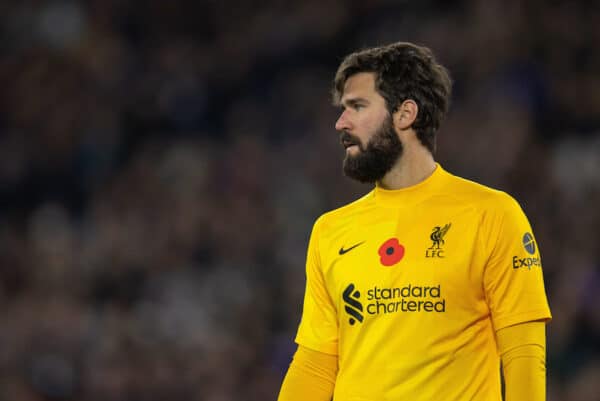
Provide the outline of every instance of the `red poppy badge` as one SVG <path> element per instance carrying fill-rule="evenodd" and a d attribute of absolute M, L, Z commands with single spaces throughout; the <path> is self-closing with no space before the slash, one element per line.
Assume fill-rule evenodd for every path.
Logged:
<path fill-rule="evenodd" d="M 405 251 L 404 246 L 400 244 L 397 238 L 390 238 L 381 245 L 378 252 L 380 256 L 380 261 L 382 265 L 387 266 L 392 266 L 396 264 L 403 258 Z"/>

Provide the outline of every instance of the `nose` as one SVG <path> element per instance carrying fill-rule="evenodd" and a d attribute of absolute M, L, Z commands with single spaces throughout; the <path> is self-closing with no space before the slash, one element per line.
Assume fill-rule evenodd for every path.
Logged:
<path fill-rule="evenodd" d="M 351 128 L 351 124 L 348 118 L 346 109 L 344 110 L 339 117 L 335 124 L 335 129 L 338 131 L 350 130 Z"/>

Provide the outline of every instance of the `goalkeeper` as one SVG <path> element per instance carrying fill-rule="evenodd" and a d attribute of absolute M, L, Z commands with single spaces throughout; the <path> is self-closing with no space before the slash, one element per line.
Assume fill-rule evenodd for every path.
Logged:
<path fill-rule="evenodd" d="M 296 338 L 298 348 L 281 387 L 279 401 L 345 401 L 501 401 L 500 365 L 505 378 L 505 401 L 545 401 L 545 324 L 551 317 L 545 293 L 539 248 L 529 223 L 517 201 L 505 193 L 452 175 L 434 160 L 436 134 L 447 111 L 452 85 L 446 69 L 437 62 L 429 49 L 408 43 L 396 43 L 347 55 L 336 72 L 333 93 L 341 113 L 335 125 L 345 149 L 344 172 L 348 177 L 373 185 L 373 190 L 357 201 L 323 215 L 315 222 L 309 243 L 306 267 L 307 282 L 302 317 Z M 507 120 L 507 136 L 511 125 Z"/>

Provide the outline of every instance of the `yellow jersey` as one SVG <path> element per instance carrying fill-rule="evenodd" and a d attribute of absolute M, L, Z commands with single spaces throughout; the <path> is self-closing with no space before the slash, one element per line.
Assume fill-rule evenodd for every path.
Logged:
<path fill-rule="evenodd" d="M 307 280 L 303 312 L 296 339 L 297 344 L 325 353 L 338 355 L 339 366 L 333 401 L 458 401 L 468 400 L 501 401 L 500 363 L 494 331 L 519 323 L 551 318 L 544 287 L 539 249 L 527 218 L 516 201 L 507 194 L 452 175 L 437 166 L 433 174 L 418 185 L 398 190 L 385 190 L 378 187 L 357 201 L 321 216 L 314 225 L 307 254 Z"/>

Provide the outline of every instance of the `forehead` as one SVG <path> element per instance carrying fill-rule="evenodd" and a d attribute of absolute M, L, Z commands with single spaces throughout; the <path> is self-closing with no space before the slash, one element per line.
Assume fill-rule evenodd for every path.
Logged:
<path fill-rule="evenodd" d="M 363 98 L 370 99 L 381 96 L 375 91 L 375 73 L 367 72 L 362 72 L 350 76 L 345 82 L 341 99 L 342 104 L 346 99 Z"/>

